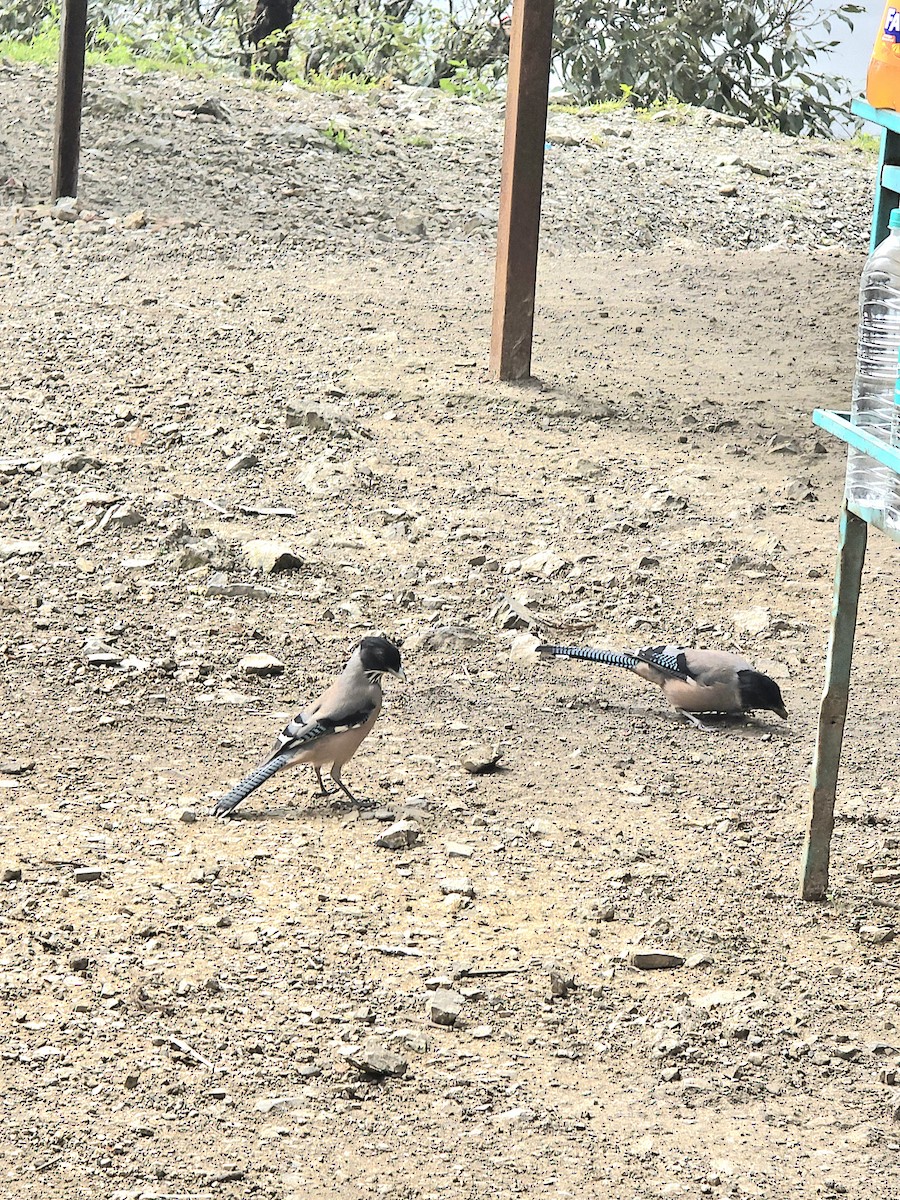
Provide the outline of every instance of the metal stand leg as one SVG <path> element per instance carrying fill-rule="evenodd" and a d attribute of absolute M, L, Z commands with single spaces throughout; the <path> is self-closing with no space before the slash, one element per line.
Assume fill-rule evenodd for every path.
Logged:
<path fill-rule="evenodd" d="M 88 0 L 63 0 L 61 18 L 58 80 L 52 163 L 51 198 L 55 200 L 63 196 L 75 197 L 77 193 L 80 151 L 87 12 Z"/>
<path fill-rule="evenodd" d="M 813 767 L 809 824 L 801 865 L 801 897 L 807 900 L 822 900 L 826 895 L 837 780 L 849 694 L 849 685 L 861 579 L 867 540 L 867 523 L 848 510 L 845 503 L 841 513 L 839 551 L 836 573 L 830 640 L 826 665 L 826 680 L 820 710 L 817 742 Z"/>
<path fill-rule="evenodd" d="M 530 377 L 548 93 L 555 0 L 517 0 L 513 6 L 495 276 L 490 367 L 491 378 L 503 381 L 518 381 Z"/>

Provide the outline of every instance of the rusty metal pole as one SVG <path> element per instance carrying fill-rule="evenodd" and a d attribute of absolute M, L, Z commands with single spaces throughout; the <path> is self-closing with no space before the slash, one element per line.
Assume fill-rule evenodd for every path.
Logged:
<path fill-rule="evenodd" d="M 87 16 L 87 0 L 63 0 L 61 16 L 57 98 L 55 118 L 51 186 L 51 198 L 55 200 L 62 196 L 76 196 L 78 184 Z"/>
<path fill-rule="evenodd" d="M 554 7 L 554 0 L 514 0 L 513 7 L 497 245 L 490 366 L 492 378 L 509 381 L 520 380 L 530 376 L 543 170 Z"/>

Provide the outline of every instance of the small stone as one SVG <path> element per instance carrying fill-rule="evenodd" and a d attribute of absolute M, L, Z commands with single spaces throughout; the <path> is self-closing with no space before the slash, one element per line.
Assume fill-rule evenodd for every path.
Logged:
<path fill-rule="evenodd" d="M 853 1061 L 860 1057 L 862 1053 L 862 1047 L 850 1044 L 845 1045 L 839 1045 L 834 1048 L 832 1052 L 833 1056 L 845 1061 Z"/>
<path fill-rule="evenodd" d="M 395 215 L 395 224 L 398 231 L 403 234 L 415 236 L 424 236 L 426 229 L 424 214 L 415 209 L 411 209 Z"/>
<path fill-rule="evenodd" d="M 103 462 L 95 456 L 83 452 L 70 449 L 54 450 L 45 455 L 42 461 L 42 469 L 48 471 L 57 470 L 78 473 L 86 469 L 97 469 L 103 466 Z"/>
<path fill-rule="evenodd" d="M 376 1077 L 383 1077 L 388 1076 L 399 1077 L 406 1073 L 408 1066 L 407 1060 L 392 1050 L 385 1048 L 370 1047 L 350 1052 L 346 1056 L 348 1062 L 364 1074 Z"/>
<path fill-rule="evenodd" d="M 395 850 L 408 848 L 416 844 L 421 834 L 421 829 L 417 823 L 406 820 L 401 820 L 391 825 L 376 837 L 375 843 L 377 847 Z"/>
<path fill-rule="evenodd" d="M 460 843 L 448 842 L 445 847 L 449 858 L 457 858 L 470 859 L 474 852 L 472 847 Z"/>
<path fill-rule="evenodd" d="M 122 227 L 126 230 L 136 230 L 145 228 L 148 222 L 146 211 L 141 209 L 132 212 L 125 216 L 122 221 Z"/>
<path fill-rule="evenodd" d="M 277 658 L 265 652 L 261 652 L 244 656 L 238 664 L 240 670 L 246 675 L 263 677 L 281 675 L 285 669 L 285 664 Z"/>
<path fill-rule="evenodd" d="M 354 431 L 351 420 L 334 405 L 314 400 L 299 401 L 295 400 L 288 404 L 285 416 L 286 428 L 307 428 L 316 432 L 325 432 L 338 437 L 350 437 Z"/>
<path fill-rule="evenodd" d="M 122 1083 L 126 1090 L 133 1090 L 137 1088 L 140 1078 L 139 1073 L 135 1070 L 128 1070 Z"/>
<path fill-rule="evenodd" d="M 125 501 L 108 509 L 98 527 L 111 526 L 121 529 L 131 528 L 144 523 L 145 517 L 136 506 L 129 501 Z"/>
<path fill-rule="evenodd" d="M 69 966 L 72 971 L 78 973 L 86 972 L 89 968 L 90 964 L 90 960 L 88 956 L 82 952 L 75 952 L 69 956 Z"/>
<path fill-rule="evenodd" d="M 465 626 L 439 626 L 421 633 L 413 634 L 405 640 L 405 647 L 411 651 L 420 649 L 441 651 L 446 650 L 469 650 L 480 640 L 478 632 Z"/>
<path fill-rule="evenodd" d="M 253 569 L 262 571 L 266 575 L 282 571 L 293 570 L 303 566 L 303 560 L 285 543 L 267 539 L 255 539 L 245 543 L 243 547 L 244 556 L 249 566 Z"/>
<path fill-rule="evenodd" d="M 800 453 L 801 449 L 795 439 L 788 435 L 776 433 L 772 435 L 767 444 L 767 451 L 772 454 L 795 455 Z"/>
<path fill-rule="evenodd" d="M 600 904 L 592 914 L 593 919 L 603 922 L 610 922 L 615 920 L 616 916 L 616 910 L 614 904 Z"/>
<path fill-rule="evenodd" d="M 760 634 L 770 627 L 771 621 L 770 609 L 763 606 L 755 606 L 747 609 L 737 610 L 730 613 L 735 632 L 753 636 Z"/>
<path fill-rule="evenodd" d="M 544 549 L 520 560 L 518 565 L 521 573 L 527 575 L 534 575 L 549 579 L 561 571 L 572 566 L 572 561 L 561 556 L 549 549 Z"/>
<path fill-rule="evenodd" d="M 464 770 L 471 774 L 480 774 L 490 772 L 499 762 L 503 756 L 503 750 L 499 743 L 492 744 L 482 744 L 463 752 L 460 758 L 460 763 Z"/>
<path fill-rule="evenodd" d="M 462 877 L 443 878 L 439 882 L 440 889 L 445 896 L 455 895 L 459 895 L 471 898 L 475 897 L 475 889 L 473 884 L 468 878 Z"/>
<path fill-rule="evenodd" d="M 712 1009 L 716 1007 L 727 1006 L 739 1003 L 752 996 L 753 992 L 749 989 L 735 990 L 721 988 L 713 990 L 691 1000 L 692 1005 L 706 1009 Z"/>
<path fill-rule="evenodd" d="M 494 607 L 491 613 L 492 618 L 500 628 L 505 630 L 516 629 L 531 629 L 537 622 L 537 616 L 523 604 L 509 596 L 504 596 Z"/>
<path fill-rule="evenodd" d="M 396 1031 L 390 1035 L 390 1040 L 399 1042 L 407 1049 L 417 1053 L 426 1053 L 428 1049 L 428 1043 L 426 1037 L 420 1030 L 411 1028 L 404 1028 Z"/>
<path fill-rule="evenodd" d="M 559 830 L 549 819 L 537 817 L 527 823 L 527 827 L 528 831 L 536 836 L 547 837 L 554 837 L 560 834 Z"/>
<path fill-rule="evenodd" d="M 453 978 L 451 975 L 439 975 L 435 976 L 430 976 L 424 980 L 424 985 L 427 990 L 435 991 L 440 988 L 452 988 Z"/>
<path fill-rule="evenodd" d="M 536 1115 L 534 1110 L 526 1107 L 517 1107 L 500 1113 L 495 1115 L 494 1120 L 498 1123 L 511 1125 L 529 1123 L 534 1120 Z"/>
<path fill-rule="evenodd" d="M 261 1098 L 254 1103 L 254 1109 L 259 1112 L 266 1113 L 306 1107 L 308 1102 L 304 1097 L 290 1096 L 283 1096 L 279 1097 Z"/>
<path fill-rule="evenodd" d="M 558 966 L 550 967 L 549 973 L 551 994 L 558 998 L 568 998 L 572 991 L 578 987 L 573 972 L 567 969 Z"/>
<path fill-rule="evenodd" d="M 21 881 L 22 877 L 22 868 L 19 866 L 7 866 L 0 870 L 0 878 L 4 883 Z"/>
<path fill-rule="evenodd" d="M 493 1034 L 493 1027 L 486 1025 L 474 1027 L 471 1031 L 471 1037 L 481 1040 L 490 1038 Z"/>
<path fill-rule="evenodd" d="M 214 537 L 199 539 L 192 539 L 183 546 L 176 557 L 175 564 L 178 571 L 191 571 L 203 566 L 224 565 L 223 560 L 227 558 L 226 550 L 218 538 Z"/>
<path fill-rule="evenodd" d="M 863 925 L 859 928 L 858 935 L 861 941 L 871 944 L 884 944 L 893 940 L 896 935 L 896 931 L 893 927 L 885 925 Z"/>
<path fill-rule="evenodd" d="M 900 882 L 900 868 L 881 868 L 874 871 L 872 877 L 873 883 L 888 884 Z"/>
<path fill-rule="evenodd" d="M 50 216 L 55 220 L 61 222 L 73 222 L 77 220 L 79 215 L 80 204 L 76 198 L 72 197 L 59 197 L 53 206 L 50 211 Z"/>
<path fill-rule="evenodd" d="M 240 583 L 229 583 L 224 572 L 220 572 L 210 576 L 204 591 L 206 596 L 219 596 L 229 598 L 244 598 L 264 600 L 272 595 L 271 589 L 256 584 Z"/>
<path fill-rule="evenodd" d="M 0 774 L 15 776 L 24 774 L 34 769 L 35 764 L 35 760 L 31 759 L 0 759 Z"/>
<path fill-rule="evenodd" d="M 527 666 L 532 666 L 543 656 L 538 653 L 539 648 L 542 644 L 541 640 L 533 634 L 526 632 L 520 632 L 514 637 L 510 647 L 510 658 L 512 662 Z"/>
<path fill-rule="evenodd" d="M 195 810 L 191 808 L 184 808 L 179 815 L 179 821 L 186 824 L 192 824 L 197 822 L 197 814 Z"/>
<path fill-rule="evenodd" d="M 884 1068 L 879 1071 L 878 1078 L 880 1083 L 890 1086 L 896 1086 L 900 1080 L 900 1071 L 894 1068 Z"/>
<path fill-rule="evenodd" d="M 0 562 L 15 557 L 29 557 L 43 554 L 43 548 L 39 542 L 26 540 L 0 540 Z"/>
<path fill-rule="evenodd" d="M 439 988 L 427 997 L 425 1006 L 426 1014 L 433 1024 L 451 1026 L 455 1024 L 461 1012 L 465 999 L 457 992 L 451 989 Z"/>
<path fill-rule="evenodd" d="M 74 869 L 74 879 L 76 883 L 86 883 L 98 881 L 103 877 L 104 873 L 102 869 L 98 867 L 83 867 Z"/>
<path fill-rule="evenodd" d="M 253 453 L 246 452 L 236 456 L 227 462 L 224 467 L 225 472 L 230 473 L 234 473 L 255 468 L 259 466 L 259 458 Z"/>
<path fill-rule="evenodd" d="M 700 951 L 689 955 L 685 960 L 685 966 L 689 969 L 696 969 L 700 967 L 713 965 L 714 959 L 708 953 Z"/>
<path fill-rule="evenodd" d="M 627 953 L 627 964 L 640 970 L 678 969 L 686 963 L 683 956 L 668 951 L 647 949 L 633 949 Z"/>
<path fill-rule="evenodd" d="M 92 667 L 118 667 L 122 662 L 125 656 L 99 638 L 89 638 L 85 645 L 85 658 L 88 665 Z"/>

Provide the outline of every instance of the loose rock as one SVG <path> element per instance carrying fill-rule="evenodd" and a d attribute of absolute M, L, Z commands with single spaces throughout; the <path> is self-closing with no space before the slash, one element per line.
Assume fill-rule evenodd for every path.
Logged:
<path fill-rule="evenodd" d="M 460 758 L 460 763 L 464 770 L 471 774 L 481 774 L 490 772 L 501 760 L 504 753 L 500 743 L 492 744 L 482 744 L 464 751 Z"/>
<path fill-rule="evenodd" d="M 435 1024 L 447 1026 L 451 1026 L 455 1024 L 463 1008 L 464 998 L 457 992 L 451 989 L 439 988 L 428 996 L 425 1006 L 427 1016 Z"/>
<path fill-rule="evenodd" d="M 346 1060 L 363 1074 L 378 1077 L 390 1076 L 399 1077 L 406 1073 L 408 1066 L 407 1060 L 395 1052 L 385 1047 L 368 1047 L 363 1049 L 352 1051 L 346 1055 Z"/>
<path fill-rule="evenodd" d="M 103 877 L 104 873 L 102 869 L 98 867 L 83 867 L 74 869 L 74 879 L 76 883 L 86 883 L 98 881 Z"/>
<path fill-rule="evenodd" d="M 394 850 L 408 848 L 416 844 L 421 834 L 421 827 L 413 821 L 401 820 L 391 825 L 376 837 L 375 845 L 379 847 Z"/>
<path fill-rule="evenodd" d="M 685 961 L 683 956 L 668 951 L 647 949 L 632 949 L 627 954 L 627 961 L 630 966 L 640 970 L 676 969 L 684 965 Z"/>
<path fill-rule="evenodd" d="M 468 878 L 462 877 L 457 877 L 453 878 L 444 878 L 439 881 L 440 888 L 444 895 L 459 895 L 471 898 L 475 897 L 475 891 L 474 886 Z"/>
<path fill-rule="evenodd" d="M 244 656 L 238 664 L 240 669 L 245 675 L 263 677 L 281 675 L 285 669 L 285 664 L 277 658 L 264 652 Z"/>
<path fill-rule="evenodd" d="M 243 550 L 245 559 L 250 567 L 267 575 L 283 571 L 294 570 L 303 566 L 303 559 L 286 543 L 265 539 L 255 539 L 244 543 Z"/>

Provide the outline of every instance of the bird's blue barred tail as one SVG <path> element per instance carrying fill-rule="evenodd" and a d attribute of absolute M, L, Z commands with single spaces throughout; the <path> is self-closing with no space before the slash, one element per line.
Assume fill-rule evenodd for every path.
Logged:
<path fill-rule="evenodd" d="M 538 647 L 539 652 L 557 657 L 563 657 L 598 662 L 627 669 L 633 669 L 639 660 L 633 655 L 627 653 L 587 648 L 582 648 L 554 645 L 542 645 Z"/>
<path fill-rule="evenodd" d="M 226 815 L 273 775 L 290 761 L 286 755 L 278 755 L 256 769 L 239 782 L 228 794 L 220 799 L 216 804 L 213 811 L 213 815 L 218 816 Z"/>

